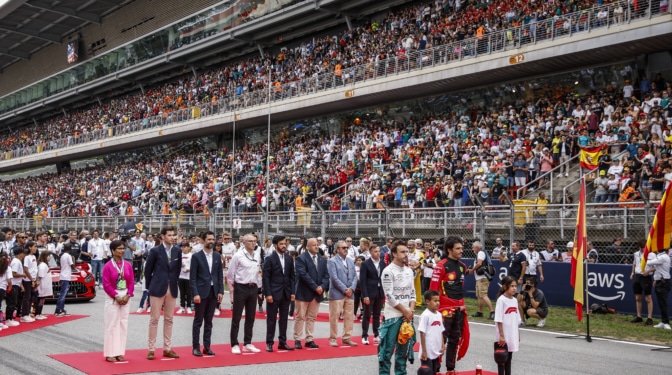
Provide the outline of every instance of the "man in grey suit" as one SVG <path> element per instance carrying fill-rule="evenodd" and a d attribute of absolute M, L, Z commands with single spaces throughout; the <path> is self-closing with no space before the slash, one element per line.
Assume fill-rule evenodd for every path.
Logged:
<path fill-rule="evenodd" d="M 350 346 L 358 346 L 351 340 L 354 320 L 354 291 L 357 285 L 357 279 L 355 267 L 353 260 L 347 257 L 348 251 L 348 247 L 344 241 L 338 241 L 336 245 L 336 255 L 327 262 L 329 278 L 329 303 L 330 325 L 330 346 L 337 347 L 338 323 L 339 315 L 343 313 L 344 327 L 342 338 L 342 344 Z"/>

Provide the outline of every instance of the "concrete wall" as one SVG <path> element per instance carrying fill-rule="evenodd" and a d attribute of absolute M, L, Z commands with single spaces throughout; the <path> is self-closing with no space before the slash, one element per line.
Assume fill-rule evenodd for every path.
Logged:
<path fill-rule="evenodd" d="M 81 37 L 80 52 L 85 55 L 91 43 L 105 39 L 107 47 L 97 50 L 95 55 L 99 55 L 137 38 L 145 35 L 219 2 L 221 0 L 192 0 L 188 1 L 174 0 L 138 0 L 103 18 L 101 25 L 89 24 L 80 31 Z M 70 67 L 66 59 L 67 43 L 62 44 L 52 44 L 32 55 L 29 61 L 20 61 L 4 69 L 0 74 L 0 97 L 66 69 Z M 127 32 L 121 33 L 122 29 L 128 28 L 139 23 L 143 20 L 151 17 L 155 18 Z"/>

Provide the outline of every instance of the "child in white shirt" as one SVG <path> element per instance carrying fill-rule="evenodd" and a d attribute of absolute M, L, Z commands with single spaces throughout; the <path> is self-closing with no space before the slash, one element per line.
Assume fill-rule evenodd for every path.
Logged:
<path fill-rule="evenodd" d="M 502 284 L 496 304 L 495 311 L 495 316 L 496 340 L 499 346 L 503 347 L 505 343 L 508 348 L 508 357 L 505 363 L 502 364 L 498 363 L 498 371 L 499 375 L 511 375 L 511 369 L 512 353 L 518 351 L 520 338 L 519 333 L 519 324 L 522 322 L 519 310 L 518 301 L 515 296 L 517 288 L 517 283 L 514 277 L 508 276 L 502 280 Z"/>
<path fill-rule="evenodd" d="M 432 374 L 436 374 L 440 369 L 440 364 L 439 360 L 445 351 L 446 348 L 444 343 L 443 336 L 444 328 L 442 315 L 437 310 L 440 303 L 439 293 L 434 290 L 428 290 L 424 293 L 424 297 L 427 307 L 420 317 L 417 329 L 420 334 L 420 345 L 419 352 L 421 360 L 421 366 L 418 373 L 425 368 L 429 368 Z"/>

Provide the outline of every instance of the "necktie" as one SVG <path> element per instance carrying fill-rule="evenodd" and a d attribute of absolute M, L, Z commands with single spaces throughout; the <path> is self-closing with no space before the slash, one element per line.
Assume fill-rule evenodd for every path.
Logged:
<path fill-rule="evenodd" d="M 316 255 L 311 256 L 313 257 L 313 261 L 316 269 L 318 269 L 318 261 Z"/>

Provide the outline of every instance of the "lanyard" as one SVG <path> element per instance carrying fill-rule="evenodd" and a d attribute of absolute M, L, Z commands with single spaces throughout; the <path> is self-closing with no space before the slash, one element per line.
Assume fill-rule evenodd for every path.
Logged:
<path fill-rule="evenodd" d="M 119 278 L 123 278 L 124 276 L 124 260 L 122 259 L 121 267 L 118 266 L 116 261 L 113 260 L 111 261 L 114 267 L 117 271 L 119 275 Z"/>

